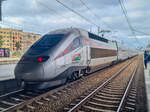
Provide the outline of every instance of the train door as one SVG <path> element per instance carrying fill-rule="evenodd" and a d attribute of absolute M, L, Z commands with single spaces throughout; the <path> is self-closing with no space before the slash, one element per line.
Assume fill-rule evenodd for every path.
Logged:
<path fill-rule="evenodd" d="M 89 46 L 86 46 L 86 65 L 89 66 L 91 61 L 90 53 L 90 49 Z"/>
<path fill-rule="evenodd" d="M 84 57 L 83 52 L 84 54 L 82 43 L 82 38 L 80 37 L 78 37 L 74 39 L 71 47 L 71 51 L 72 51 L 71 55 L 72 59 L 72 63 L 76 66 L 82 66 L 84 61 Z"/>

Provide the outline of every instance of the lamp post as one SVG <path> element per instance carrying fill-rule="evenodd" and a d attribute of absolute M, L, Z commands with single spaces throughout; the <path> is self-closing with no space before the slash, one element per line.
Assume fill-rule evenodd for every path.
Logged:
<path fill-rule="evenodd" d="M 0 21 L 2 21 L 2 2 L 6 0 L 0 0 Z"/>

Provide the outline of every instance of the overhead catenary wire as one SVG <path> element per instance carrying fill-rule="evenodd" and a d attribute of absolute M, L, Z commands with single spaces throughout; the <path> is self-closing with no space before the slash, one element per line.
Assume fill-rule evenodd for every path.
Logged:
<path fill-rule="evenodd" d="M 73 9 L 69 7 L 65 4 L 62 2 L 58 0 L 55 0 L 64 7 L 77 15 L 89 23 L 99 28 L 100 26 L 96 24 L 90 20 L 79 13 Z"/>
<path fill-rule="evenodd" d="M 128 16 L 126 8 L 124 4 L 124 2 L 122 2 L 122 5 L 124 9 L 126 15 L 130 24 L 132 28 L 132 30 L 134 34 L 133 36 L 134 36 L 137 42 L 141 45 L 138 39 L 137 38 L 136 34 L 134 33 L 138 31 L 134 29 L 136 28 L 133 28 L 130 22 L 130 20 Z M 144 44 L 143 41 L 142 43 Z"/>
<path fill-rule="evenodd" d="M 113 30 L 113 28 L 105 22 L 102 20 L 101 21 L 100 17 L 93 11 L 92 10 L 89 6 L 88 8 L 87 4 L 82 0 L 79 1 L 92 13 L 95 17 L 96 18 L 104 23 L 105 25 L 106 26 L 112 30 Z"/>
<path fill-rule="evenodd" d="M 134 28 L 133 27 L 133 31 L 136 32 L 146 35 L 150 35 L 150 34 L 137 30 Z M 123 2 L 122 4 L 125 10 L 126 15 L 127 15 L 127 11 Z M 125 1 L 126 1 L 127 0 L 125 0 Z M 129 19 L 129 18 L 128 17 L 128 19 Z"/>
<path fill-rule="evenodd" d="M 74 21 L 63 15 L 58 13 L 57 11 L 49 7 L 45 4 L 37 0 L 35 1 L 45 8 L 51 12 L 57 14 L 57 16 L 61 18 L 65 18 L 65 19 L 73 22 L 74 24 Z M 50 12 L 50 14 L 51 14 L 51 13 Z M 64 24 L 64 26 L 65 26 L 65 25 Z"/>
<path fill-rule="evenodd" d="M 135 39 L 140 46 L 140 43 L 137 38 L 133 28 L 131 24 L 127 15 L 127 11 L 125 7 L 121 1 L 122 0 L 118 0 L 121 8 L 126 20 L 130 30 L 131 30 L 132 35 L 136 38 Z"/>
<path fill-rule="evenodd" d="M 146 33 L 145 32 L 134 29 L 133 28 L 134 31 L 145 35 L 150 35 L 150 34 Z"/>
<path fill-rule="evenodd" d="M 78 25 L 80 24 L 76 23 L 77 22 L 68 17 L 63 15 L 63 14 L 58 13 L 56 10 L 49 7 L 47 7 L 49 6 L 45 4 L 37 0 L 36 0 L 40 5 L 47 9 L 51 12 L 57 14 L 58 17 L 66 19 L 68 21 L 70 21 L 74 24 L 70 26 L 73 27 L 75 23 L 77 25 L 75 26 L 80 26 Z M 63 26 L 66 27 L 66 25 Z M 50 14 L 51 14 L 51 13 L 50 12 Z"/>
<path fill-rule="evenodd" d="M 100 17 L 93 11 L 92 10 L 90 7 L 88 7 L 86 3 L 82 0 L 79 1 L 92 13 L 95 17 L 96 18 L 99 20 Z M 109 29 L 113 30 L 113 29 L 110 25 L 105 22 L 101 20 Z M 112 31 L 111 30 L 111 32 L 112 32 Z M 121 41 L 122 41 L 122 40 L 121 39 Z"/>

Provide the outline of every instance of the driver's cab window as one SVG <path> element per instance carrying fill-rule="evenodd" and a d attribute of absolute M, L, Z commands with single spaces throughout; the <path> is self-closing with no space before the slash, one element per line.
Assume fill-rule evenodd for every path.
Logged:
<path fill-rule="evenodd" d="M 74 39 L 72 45 L 71 50 L 73 50 L 81 46 L 81 39 L 82 38 L 78 37 Z"/>

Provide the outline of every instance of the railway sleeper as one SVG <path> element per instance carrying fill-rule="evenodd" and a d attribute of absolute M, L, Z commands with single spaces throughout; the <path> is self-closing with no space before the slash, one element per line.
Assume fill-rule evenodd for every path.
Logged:
<path fill-rule="evenodd" d="M 129 99 L 126 99 L 130 102 L 136 103 L 136 99 L 127 98 Z"/>
<path fill-rule="evenodd" d="M 115 88 L 110 86 L 104 89 L 109 90 L 109 89 L 113 90 L 111 89 L 116 90 L 122 90 L 123 92 L 124 88 L 116 87 Z"/>
<path fill-rule="evenodd" d="M 131 102 L 127 102 L 127 107 L 128 105 L 132 107 L 133 106 L 134 108 L 136 104 Z"/>
<path fill-rule="evenodd" d="M 117 110 L 117 107 L 119 106 L 115 105 L 111 105 L 105 104 L 101 104 L 89 101 L 84 105 L 88 106 L 100 109 L 104 109 Z"/>
<path fill-rule="evenodd" d="M 6 101 L 0 101 L 1 103 L 12 106 L 16 104 Z"/>
<path fill-rule="evenodd" d="M 129 98 L 134 99 L 136 99 L 136 96 L 134 96 L 130 95 Z"/>
<path fill-rule="evenodd" d="M 33 102 L 39 105 L 43 105 L 44 103 L 40 101 L 35 101 Z"/>
<path fill-rule="evenodd" d="M 121 83 L 117 84 L 116 83 L 114 84 L 110 83 L 107 85 L 107 89 L 108 87 L 115 88 L 113 87 L 117 88 L 121 88 L 123 86 L 119 85 Z"/>
<path fill-rule="evenodd" d="M 77 104 L 75 103 L 70 103 L 70 106 L 75 106 Z"/>
<path fill-rule="evenodd" d="M 15 111 L 17 112 L 24 112 L 24 111 L 19 109 L 17 110 Z"/>
<path fill-rule="evenodd" d="M 10 97 L 10 99 L 20 102 L 26 101 L 25 100 L 14 97 Z"/>
<path fill-rule="evenodd" d="M 131 91 L 130 94 L 136 94 L 138 92 L 135 92 Z"/>
<path fill-rule="evenodd" d="M 69 111 L 71 109 L 69 107 L 65 107 L 64 106 L 63 111 Z"/>
<path fill-rule="evenodd" d="M 54 95 L 50 95 L 51 98 L 55 100 L 57 99 L 57 96 L 53 94 Z"/>
<path fill-rule="evenodd" d="M 117 94 L 118 92 L 118 94 L 123 93 L 123 90 L 107 90 L 105 89 L 100 92 L 108 93 L 111 94 L 109 93 L 113 94 Z"/>
<path fill-rule="evenodd" d="M 62 92 L 58 91 L 60 92 L 56 92 L 57 97 L 58 96 L 62 94 Z"/>
<path fill-rule="evenodd" d="M 111 81 L 107 87 L 116 87 L 121 88 L 123 86 L 119 84 L 121 83 L 113 83 Z"/>
<path fill-rule="evenodd" d="M 6 108 L 1 107 L 0 106 L 0 111 L 2 111 Z"/>
<path fill-rule="evenodd" d="M 33 98 L 31 96 L 23 95 L 25 94 L 20 94 L 19 96 L 29 99 Z"/>
<path fill-rule="evenodd" d="M 7 98 L 9 99 L 4 100 L 8 102 L 17 104 L 21 102 L 22 101 L 17 101 L 11 98 Z"/>
<path fill-rule="evenodd" d="M 115 112 L 115 111 L 107 109 L 103 109 L 99 108 L 99 109 L 94 107 L 83 105 L 79 111 L 80 112 L 80 111 L 83 112 Z"/>
<path fill-rule="evenodd" d="M 24 109 L 28 109 L 26 110 L 31 109 L 31 110 L 35 109 L 35 107 L 30 105 L 26 105 L 24 108 Z"/>
<path fill-rule="evenodd" d="M 131 93 L 128 95 L 135 96 L 136 98 L 136 93 Z"/>
<path fill-rule="evenodd" d="M 1 108 L 5 108 L 5 109 L 10 107 L 12 105 L 10 105 L 0 102 L 0 106 Z"/>
<path fill-rule="evenodd" d="M 116 98 L 114 97 L 119 98 L 121 98 L 123 94 L 118 94 L 120 93 L 116 94 L 118 93 L 114 94 L 105 92 L 101 92 L 97 94 L 97 95 L 109 97 Z"/>
<path fill-rule="evenodd" d="M 42 97 L 41 100 L 48 101 L 50 101 L 50 99 L 45 97 Z"/>
<path fill-rule="evenodd" d="M 122 111 L 132 112 L 133 111 L 134 112 L 135 110 L 135 108 L 127 106 L 126 106 L 124 110 Z"/>
<path fill-rule="evenodd" d="M 23 101 L 25 101 L 30 99 L 32 98 L 28 98 L 21 95 L 19 95 L 15 97 L 17 97 L 17 98 Z"/>
<path fill-rule="evenodd" d="M 113 100 L 111 101 L 115 100 L 119 100 L 120 102 L 120 98 L 108 96 L 99 95 L 95 95 L 95 97 L 100 98 L 106 100 Z"/>
<path fill-rule="evenodd" d="M 119 101 L 116 101 L 106 100 L 95 98 L 93 98 L 89 101 L 95 102 L 101 104 L 114 105 L 119 105 Z"/>

